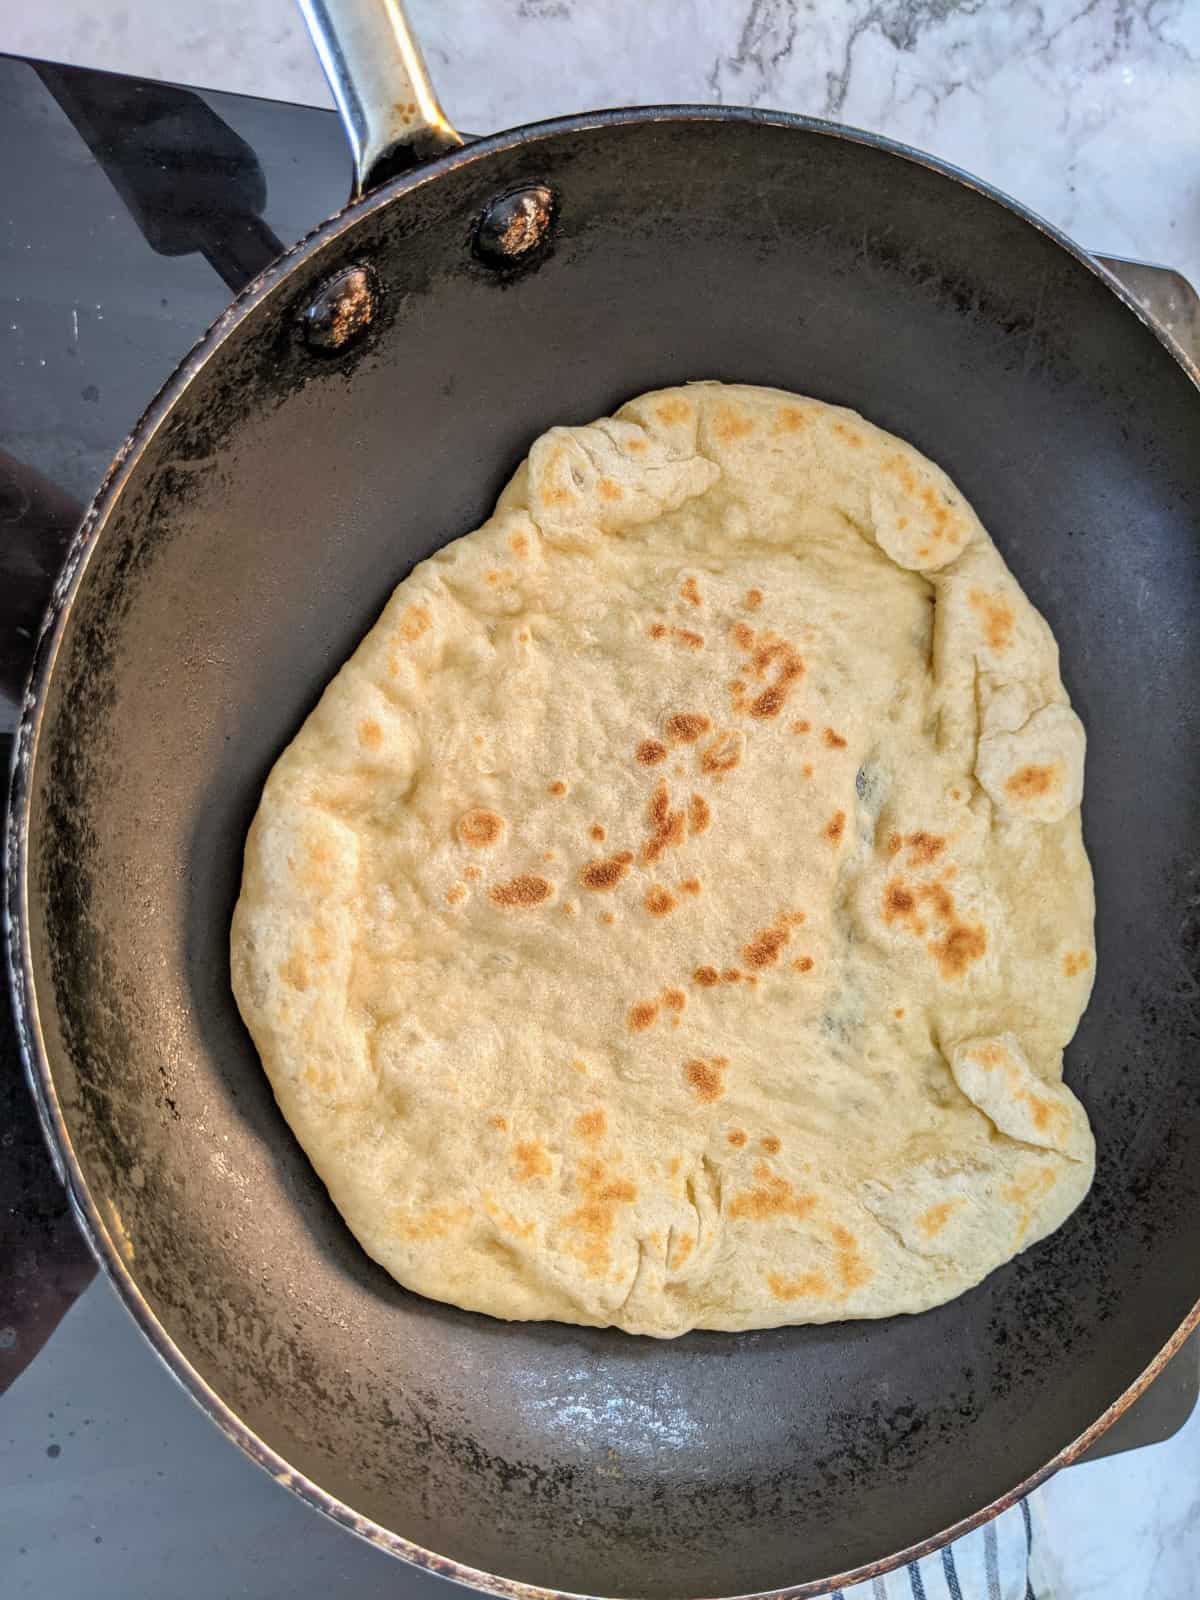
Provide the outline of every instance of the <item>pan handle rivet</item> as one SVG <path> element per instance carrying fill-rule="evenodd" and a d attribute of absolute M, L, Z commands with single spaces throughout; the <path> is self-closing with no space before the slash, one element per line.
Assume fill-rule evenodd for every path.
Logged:
<path fill-rule="evenodd" d="M 500 195 L 490 202 L 476 224 L 474 239 L 474 253 L 484 264 L 499 268 L 511 268 L 530 260 L 549 240 L 557 210 L 557 200 L 554 192 L 548 185 L 536 184 Z"/>
<path fill-rule="evenodd" d="M 329 353 L 341 352 L 365 331 L 373 319 L 378 305 L 379 295 L 375 275 L 370 267 L 362 264 L 344 268 L 326 280 L 299 316 L 305 341 L 311 349 Z"/>

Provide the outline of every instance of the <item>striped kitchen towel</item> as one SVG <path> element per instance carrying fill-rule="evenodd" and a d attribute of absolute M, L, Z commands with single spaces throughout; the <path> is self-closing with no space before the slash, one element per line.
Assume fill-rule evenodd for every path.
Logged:
<path fill-rule="evenodd" d="M 831 1592 L 829 1600 L 1053 1600 L 1053 1590 L 1041 1582 L 1035 1545 L 1035 1516 L 1028 1501 L 1022 1501 L 983 1526 L 931 1556 L 876 1579 Z"/>

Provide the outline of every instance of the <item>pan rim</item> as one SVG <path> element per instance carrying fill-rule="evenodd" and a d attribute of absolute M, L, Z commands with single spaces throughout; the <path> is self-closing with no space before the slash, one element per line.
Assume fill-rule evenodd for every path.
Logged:
<path fill-rule="evenodd" d="M 880 135 L 811 117 L 757 108 L 682 104 L 592 111 L 524 125 L 480 139 L 387 183 L 315 227 L 254 279 L 199 338 L 149 403 L 114 457 L 68 549 L 39 631 L 15 737 L 4 841 L 3 936 L 19 1051 L 46 1144 L 76 1221 L 109 1282 L 152 1350 L 193 1401 L 243 1453 L 306 1503 L 376 1548 L 419 1568 L 509 1600 L 585 1600 L 575 1592 L 549 1588 L 487 1572 L 436 1553 L 364 1516 L 294 1468 L 239 1417 L 175 1344 L 137 1285 L 88 1185 L 68 1130 L 46 1051 L 32 960 L 28 879 L 33 770 L 39 747 L 47 696 L 65 629 L 92 556 L 145 452 L 190 386 L 232 333 L 261 303 L 284 288 L 296 268 L 350 233 L 361 221 L 447 174 L 509 150 L 566 134 L 593 133 L 611 127 L 698 123 L 764 125 L 864 145 L 922 167 L 994 202 L 1047 237 L 1099 280 L 1161 344 L 1200 395 L 1200 385 L 1178 343 L 1152 319 L 1115 276 L 1056 227 L 1003 192 L 945 161 Z M 1200 1324 L 1200 1297 L 1149 1364 L 1087 1429 L 1013 1489 L 956 1523 L 904 1549 L 835 1576 L 731 1596 L 728 1600 L 806 1600 L 877 1577 L 932 1553 L 990 1520 L 1086 1451 L 1146 1389 Z"/>

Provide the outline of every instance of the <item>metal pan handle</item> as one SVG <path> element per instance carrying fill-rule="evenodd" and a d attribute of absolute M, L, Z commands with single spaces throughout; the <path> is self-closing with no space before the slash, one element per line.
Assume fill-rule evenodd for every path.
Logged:
<path fill-rule="evenodd" d="M 443 152 L 460 147 L 464 142 L 442 109 L 400 0 L 298 0 L 349 140 L 354 160 L 353 198 L 358 198 L 389 178 Z"/>

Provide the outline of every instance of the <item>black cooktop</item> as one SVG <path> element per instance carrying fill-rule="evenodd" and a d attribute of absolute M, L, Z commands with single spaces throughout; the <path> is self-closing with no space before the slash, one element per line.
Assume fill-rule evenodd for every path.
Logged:
<path fill-rule="evenodd" d="M 111 457 L 160 383 L 234 293 L 274 256 L 343 204 L 351 182 L 348 153 L 332 113 L 0 56 L 0 146 L 5 158 L 3 229 L 0 239 L 0 762 L 7 773 L 17 709 L 41 612 L 70 538 Z M 101 1533 L 57 1436 L 80 1430 L 30 1412 L 37 1380 L 57 1397 L 64 1418 L 95 1382 L 70 1340 L 43 1345 L 96 1273 L 45 1153 L 21 1070 L 5 986 L 0 983 L 0 1397 L 30 1363 L 40 1363 L 0 1406 L 0 1456 L 37 1458 L 41 1470 L 0 1474 L 0 1503 L 15 1483 L 46 1516 L 0 1537 L 0 1571 L 16 1576 L 15 1593 L 64 1593 L 55 1574 L 79 1573 L 77 1592 L 120 1595 L 325 1595 L 344 1584 L 357 1595 L 431 1588 L 435 1581 L 402 1568 L 284 1498 L 174 1394 L 122 1311 L 89 1296 L 88 1336 L 106 1342 L 113 1383 L 138 1399 L 110 1419 L 109 1455 L 167 1480 L 168 1468 L 151 1461 L 200 1463 L 167 1491 L 154 1529 L 142 1515 L 146 1489 L 108 1497 Z M 1190 1414 L 1200 1388 L 1200 1352 L 1195 1341 L 1092 1453 L 1135 1448 L 1171 1435 Z M 247 1538 L 230 1538 L 231 1517 L 275 1542 L 274 1564 L 261 1569 Z M 173 1550 L 188 1551 L 200 1567 L 173 1575 L 160 1564 Z"/>

